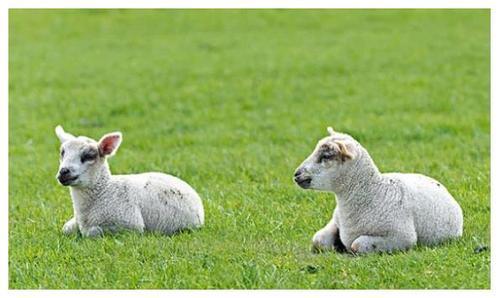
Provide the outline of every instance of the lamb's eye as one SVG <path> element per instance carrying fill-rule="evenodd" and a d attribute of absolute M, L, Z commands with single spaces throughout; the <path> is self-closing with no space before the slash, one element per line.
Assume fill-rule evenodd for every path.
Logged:
<path fill-rule="evenodd" d="M 332 152 L 324 152 L 320 155 L 319 160 L 319 162 L 328 161 L 326 160 L 331 160 L 333 157 L 334 156 Z"/>
<path fill-rule="evenodd" d="M 81 163 L 86 163 L 84 162 L 95 160 L 95 159 L 97 156 L 98 155 L 94 152 L 88 152 L 83 154 L 82 153 L 81 159 Z"/>
<path fill-rule="evenodd" d="M 62 149 L 60 154 L 61 158 L 64 157 L 65 151 L 66 150 Z"/>

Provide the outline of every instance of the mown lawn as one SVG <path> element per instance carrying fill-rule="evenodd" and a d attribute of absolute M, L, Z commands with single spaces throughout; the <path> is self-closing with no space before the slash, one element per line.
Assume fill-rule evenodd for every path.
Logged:
<path fill-rule="evenodd" d="M 9 268 L 11 288 L 445 288 L 490 288 L 490 249 L 476 253 L 477 246 L 490 246 L 490 53 L 489 10 L 222 10 L 155 10 L 117 11 L 14 10 L 10 11 L 9 186 Z M 351 133 L 368 149 L 382 171 L 421 172 L 442 181 L 464 209 L 464 238 L 436 248 L 421 247 L 402 253 L 355 257 L 333 253 L 315 255 L 309 252 L 312 235 L 328 221 L 335 203 L 333 194 L 301 190 L 292 181 L 293 171 L 310 152 L 329 126 Z M 59 143 L 52 130 L 60 123 L 70 132 L 97 138 L 109 131 L 122 130 L 125 142 L 110 163 L 114 174 L 161 170 L 181 177 L 197 189 L 204 201 L 207 225 L 201 230 L 172 237 L 127 233 L 96 240 L 62 236 L 61 227 L 73 214 L 68 190 L 56 183 Z"/>

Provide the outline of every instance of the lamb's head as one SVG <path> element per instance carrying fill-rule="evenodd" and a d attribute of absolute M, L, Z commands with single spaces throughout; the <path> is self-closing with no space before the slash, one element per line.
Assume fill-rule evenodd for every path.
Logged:
<path fill-rule="evenodd" d="M 349 171 L 352 164 L 360 153 L 358 143 L 350 135 L 335 132 L 331 127 L 328 127 L 329 136 L 324 138 L 319 141 L 314 150 L 302 163 L 295 172 L 294 177 L 294 181 L 301 187 L 307 189 L 323 190 L 332 191 L 334 181 Z"/>
<path fill-rule="evenodd" d="M 70 186 L 91 187 L 103 172 L 103 168 L 108 169 L 106 158 L 114 154 L 121 143 L 122 137 L 120 132 L 109 133 L 103 136 L 98 142 L 90 138 L 83 136 L 76 137 L 69 133 L 65 132 L 61 126 L 57 126 L 55 132 L 61 143 L 60 150 L 60 161 L 59 170 L 56 178 L 63 186 Z"/>

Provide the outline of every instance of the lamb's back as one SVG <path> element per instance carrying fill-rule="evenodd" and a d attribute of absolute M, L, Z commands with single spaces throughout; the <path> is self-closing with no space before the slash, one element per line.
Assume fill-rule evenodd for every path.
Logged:
<path fill-rule="evenodd" d="M 442 184 L 436 180 L 427 176 L 420 174 L 416 174 L 388 173 L 384 176 L 399 180 L 403 186 L 403 192 L 407 206 L 412 211 L 414 224 L 419 242 L 423 244 L 435 244 L 443 241 L 447 239 L 461 236 L 463 220 L 460 206 L 452 196 Z"/>

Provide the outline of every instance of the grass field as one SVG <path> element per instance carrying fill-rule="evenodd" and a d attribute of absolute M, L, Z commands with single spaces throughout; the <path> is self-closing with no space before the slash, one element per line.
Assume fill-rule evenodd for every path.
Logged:
<path fill-rule="evenodd" d="M 56 11 L 14 10 L 10 12 L 9 185 L 9 284 L 11 288 L 420 288 L 490 288 L 490 251 L 476 252 L 478 245 L 490 246 L 490 134 L 489 11 L 485 10 L 366 10 L 140 11 Z M 436 178 L 445 184 L 464 209 L 464 238 L 436 248 L 419 247 L 408 252 L 360 257 L 331 253 L 316 255 L 309 252 L 312 235 L 328 221 L 335 203 L 333 194 L 301 190 L 292 181 L 293 171 L 312 150 L 317 140 L 325 135 L 327 126 L 353 134 L 369 151 L 382 171 L 420 172 Z M 53 130 L 60 123 L 70 132 L 97 138 L 108 131 L 121 130 L 125 139 L 117 155 L 109 161 L 114 174 L 161 170 L 181 177 L 197 189 L 204 201 L 207 225 L 201 230 L 172 237 L 126 233 L 95 240 L 62 236 L 61 227 L 73 214 L 68 190 L 56 183 L 59 144 Z"/>

